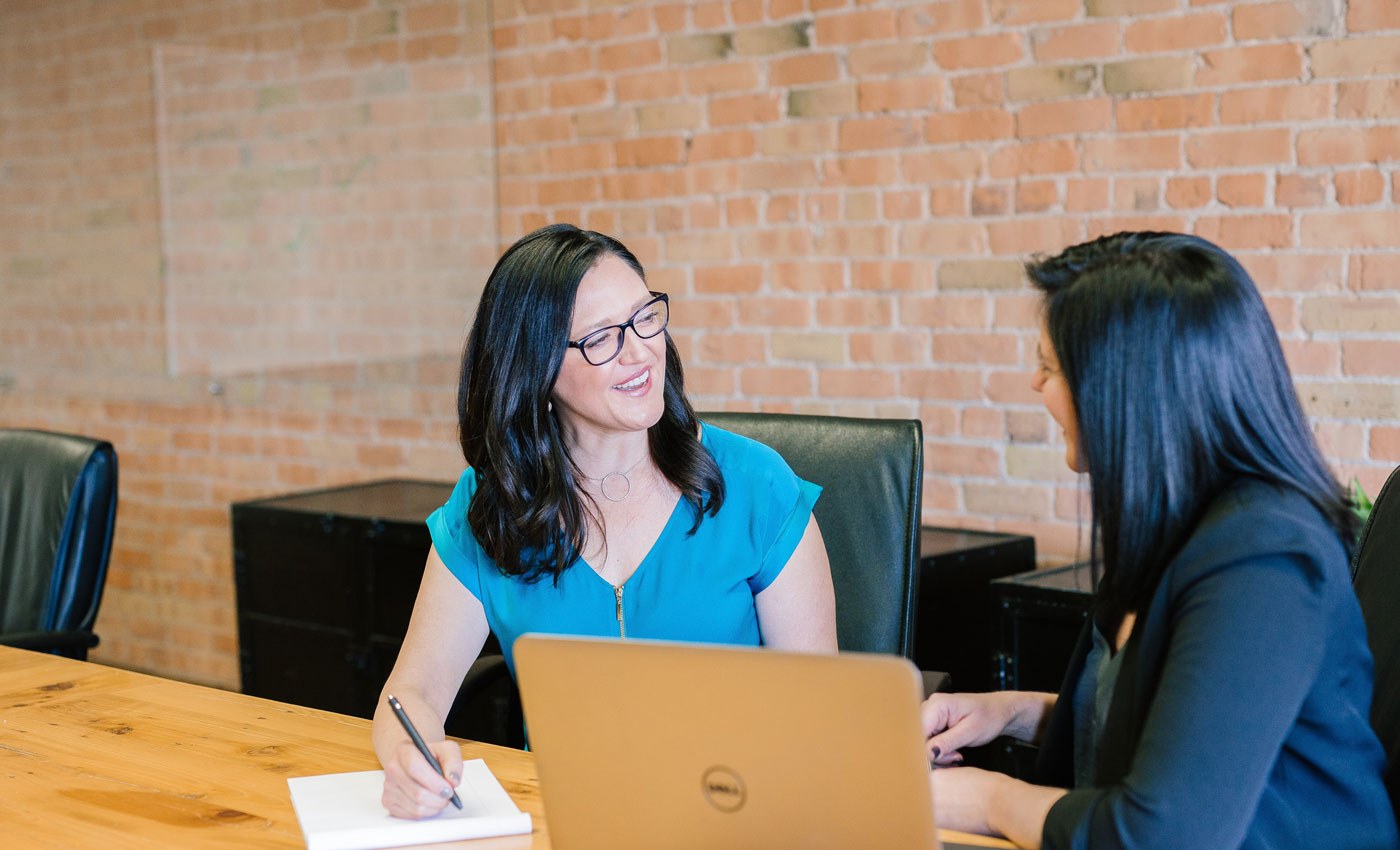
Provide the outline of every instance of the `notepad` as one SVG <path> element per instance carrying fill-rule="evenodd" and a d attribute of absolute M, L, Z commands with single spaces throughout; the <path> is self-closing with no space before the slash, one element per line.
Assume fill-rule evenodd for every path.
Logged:
<path fill-rule="evenodd" d="M 288 779 L 292 802 L 309 850 L 359 850 L 527 833 L 532 829 L 530 814 L 522 813 L 481 759 L 464 761 L 461 781 L 456 789 L 464 806 L 460 812 L 449 804 L 441 814 L 429 819 L 411 820 L 392 817 L 381 805 L 384 771 L 340 773 Z"/>

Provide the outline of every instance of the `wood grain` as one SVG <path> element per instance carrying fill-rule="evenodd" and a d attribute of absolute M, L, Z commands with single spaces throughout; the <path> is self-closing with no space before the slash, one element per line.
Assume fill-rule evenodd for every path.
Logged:
<path fill-rule="evenodd" d="M 305 845 L 290 800 L 286 778 L 380 768 L 370 745 L 370 721 L 28 651 L 0 646 L 0 846 L 62 848 L 299 848 Z M 496 850 L 549 850 L 550 846 L 533 756 L 526 752 L 461 740 L 464 758 L 482 758 L 522 810 L 533 815 L 533 834 L 432 846 Z M 944 832 L 944 839 L 1002 848 L 1012 845 L 997 840 Z"/>

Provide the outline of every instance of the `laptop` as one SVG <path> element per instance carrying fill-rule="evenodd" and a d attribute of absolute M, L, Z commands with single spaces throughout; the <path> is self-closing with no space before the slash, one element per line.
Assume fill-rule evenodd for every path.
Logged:
<path fill-rule="evenodd" d="M 532 635 L 520 636 L 513 649 L 530 743 L 536 758 L 551 844 L 558 850 L 755 849 L 933 848 L 937 845 L 920 713 L 922 683 L 916 668 L 903 657 L 855 653 L 820 655 L 700 644 Z"/>

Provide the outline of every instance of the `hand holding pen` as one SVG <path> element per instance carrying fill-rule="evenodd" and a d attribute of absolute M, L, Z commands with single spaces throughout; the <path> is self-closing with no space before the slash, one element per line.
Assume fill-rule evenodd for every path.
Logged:
<path fill-rule="evenodd" d="M 387 695 L 387 703 L 415 747 L 424 760 L 417 763 L 421 766 L 425 761 L 439 777 L 449 781 L 449 786 L 438 791 L 442 799 L 449 800 L 459 810 L 463 807 L 460 798 L 450 786 L 452 780 L 449 780 L 441 762 L 421 736 L 397 699 L 391 695 Z M 421 771 L 414 765 L 408 769 L 409 778 L 416 780 L 421 785 L 427 786 L 429 784 L 422 781 Z M 454 770 L 454 777 L 459 774 Z"/>

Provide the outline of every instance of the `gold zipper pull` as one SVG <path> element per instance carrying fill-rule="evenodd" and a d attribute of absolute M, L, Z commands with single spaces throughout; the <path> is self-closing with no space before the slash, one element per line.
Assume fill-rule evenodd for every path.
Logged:
<path fill-rule="evenodd" d="M 619 637 L 625 639 L 626 635 L 625 628 L 625 618 L 623 606 L 623 599 L 624 585 L 614 586 L 616 605 L 616 617 L 619 627 Z"/>

